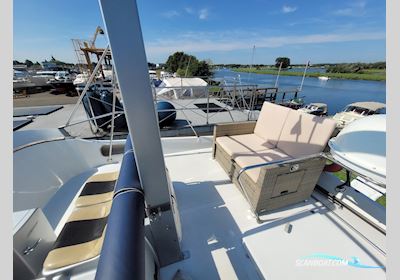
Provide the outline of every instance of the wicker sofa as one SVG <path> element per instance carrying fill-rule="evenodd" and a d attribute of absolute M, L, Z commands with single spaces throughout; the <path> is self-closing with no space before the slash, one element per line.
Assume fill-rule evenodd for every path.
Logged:
<path fill-rule="evenodd" d="M 257 122 L 249 122 L 222 124 L 216 125 L 214 129 L 214 142 L 213 155 L 230 177 L 235 185 L 244 193 L 256 215 L 262 212 L 280 208 L 307 199 L 311 194 L 325 165 L 325 160 L 321 155 L 335 128 L 335 122 L 329 119 L 299 112 L 295 110 L 267 102 L 264 103 Z M 237 179 L 240 173 L 240 183 Z"/>

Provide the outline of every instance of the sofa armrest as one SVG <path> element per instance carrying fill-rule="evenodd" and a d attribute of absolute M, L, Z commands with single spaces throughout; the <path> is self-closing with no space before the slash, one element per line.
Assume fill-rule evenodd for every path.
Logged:
<path fill-rule="evenodd" d="M 273 195 L 273 192 L 284 189 L 286 193 L 283 195 L 290 194 L 287 189 L 290 185 L 298 186 L 301 184 L 303 188 L 299 194 L 296 189 L 295 191 L 296 195 L 291 197 L 289 201 L 294 199 L 296 203 L 299 196 L 308 197 L 307 191 L 312 192 L 325 163 L 326 155 L 323 153 L 318 153 L 297 158 L 282 160 L 276 160 L 253 165 L 246 166 L 240 169 L 236 176 L 236 181 L 239 188 L 251 206 L 251 210 L 255 215 L 258 222 L 260 221 L 258 214 L 260 203 L 265 205 L 265 201 L 275 199 L 275 203 L 279 196 Z M 250 189 L 254 188 L 260 190 L 264 188 L 270 188 L 270 192 L 259 192 L 258 196 L 254 197 L 254 193 L 247 193 L 245 184 L 249 190 L 248 183 L 243 184 L 240 179 L 244 172 L 249 170 L 261 168 L 257 182 L 251 182 L 252 187 Z M 289 205 L 283 200 L 274 205 L 284 206 Z M 276 178 L 281 175 L 285 175 L 284 179 L 280 181 Z M 306 183 L 302 184 L 305 177 L 306 179 Z M 281 192 L 281 198 L 284 192 Z M 267 208 L 260 208 L 265 210 Z"/>
<path fill-rule="evenodd" d="M 240 122 L 221 124 L 217 124 L 214 126 L 213 139 L 213 157 L 215 157 L 216 139 L 217 137 L 234 135 L 249 134 L 253 133 L 256 123 L 256 121 L 247 121 L 245 122 Z"/>
<path fill-rule="evenodd" d="M 214 142 L 217 137 L 224 136 L 236 135 L 245 134 L 250 134 L 254 132 L 255 124 L 256 126 L 256 121 L 247 121 L 245 122 L 240 122 L 221 124 L 216 124 L 214 127 Z"/>

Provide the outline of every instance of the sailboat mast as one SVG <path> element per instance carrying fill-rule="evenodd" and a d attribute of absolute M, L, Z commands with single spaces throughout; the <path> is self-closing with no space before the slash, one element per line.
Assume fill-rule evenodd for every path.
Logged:
<path fill-rule="evenodd" d="M 300 87 L 299 86 L 299 91 L 301 91 L 303 86 L 306 73 L 308 68 L 310 64 L 310 60 L 308 60 L 304 70 L 302 79 Z"/>
<path fill-rule="evenodd" d="M 273 87 L 277 88 L 278 84 L 278 80 L 279 80 L 280 73 L 282 66 L 283 62 L 280 62 L 280 64 L 278 72 L 275 83 L 275 86 Z"/>
<path fill-rule="evenodd" d="M 254 62 L 255 47 L 255 45 L 253 45 L 252 56 L 250 67 L 249 71 L 248 80 L 250 80 L 251 70 L 253 66 Z"/>

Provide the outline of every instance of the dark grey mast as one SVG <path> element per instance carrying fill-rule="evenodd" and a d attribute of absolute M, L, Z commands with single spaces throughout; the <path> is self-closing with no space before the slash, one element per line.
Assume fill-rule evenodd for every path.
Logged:
<path fill-rule="evenodd" d="M 161 144 L 159 128 L 148 73 L 148 68 L 137 7 L 135 0 L 99 0 L 101 10 L 113 58 L 115 71 L 119 84 L 124 103 L 124 109 L 136 159 L 137 166 L 145 197 L 147 212 L 150 218 L 150 229 L 155 248 L 159 256 L 161 265 L 165 265 L 181 259 L 181 254 L 179 242 L 179 214 L 172 208 L 177 204 L 172 202 L 171 194 L 172 190 L 167 174 Z"/>

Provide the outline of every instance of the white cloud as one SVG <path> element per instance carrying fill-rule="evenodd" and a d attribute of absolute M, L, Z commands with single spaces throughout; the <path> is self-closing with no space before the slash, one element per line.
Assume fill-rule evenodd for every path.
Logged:
<path fill-rule="evenodd" d="M 366 1 L 359 1 L 354 3 L 353 2 L 352 6 L 358 8 L 364 9 L 366 6 Z"/>
<path fill-rule="evenodd" d="M 291 13 L 296 11 L 297 9 L 297 7 L 285 5 L 282 7 L 282 12 L 285 13 Z"/>
<path fill-rule="evenodd" d="M 208 18 L 209 13 L 208 9 L 204 8 L 200 10 L 199 11 L 199 19 L 204 20 Z"/>
<path fill-rule="evenodd" d="M 191 7 L 187 7 L 183 9 L 189 14 L 193 14 L 194 12 L 194 11 Z"/>
<path fill-rule="evenodd" d="M 340 9 L 333 11 L 333 14 L 339 16 L 360 16 L 365 14 L 366 1 L 358 1 L 357 2 L 351 3 L 348 7 Z"/>
<path fill-rule="evenodd" d="M 162 14 L 163 17 L 171 19 L 169 18 L 171 18 L 179 16 L 181 14 L 178 11 L 174 10 L 171 10 L 167 11 L 163 13 Z"/>
<path fill-rule="evenodd" d="M 335 11 L 334 12 L 335 15 L 344 16 L 350 16 L 354 14 L 352 13 L 354 13 L 352 8 L 345 8 L 343 9 L 339 9 Z"/>
<path fill-rule="evenodd" d="M 359 41 L 374 40 L 378 40 L 385 39 L 385 32 L 369 32 L 347 33 L 316 34 L 299 36 L 277 36 L 273 37 L 263 36 L 259 34 L 248 36 L 242 36 L 228 39 L 218 33 L 197 33 L 193 32 L 171 39 L 161 38 L 156 41 L 146 43 L 146 49 L 148 53 L 155 54 L 169 54 L 178 50 L 188 52 L 226 51 L 230 51 L 248 49 L 254 45 L 258 48 L 274 48 L 291 45 L 306 44 Z"/>

